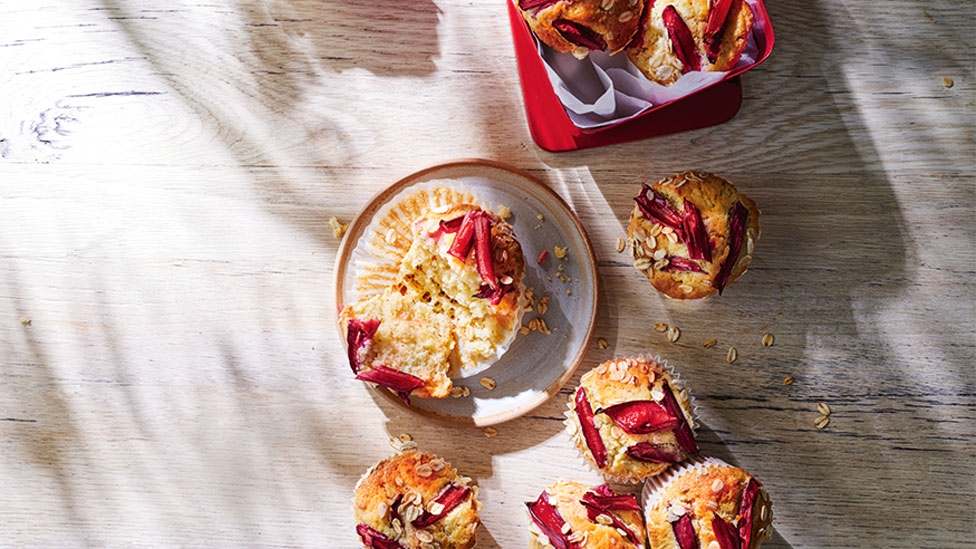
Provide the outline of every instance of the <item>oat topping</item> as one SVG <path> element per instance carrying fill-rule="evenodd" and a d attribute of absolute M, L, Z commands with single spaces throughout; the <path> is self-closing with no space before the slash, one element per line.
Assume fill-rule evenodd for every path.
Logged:
<path fill-rule="evenodd" d="M 416 473 L 420 476 L 425 478 L 431 476 L 433 472 L 432 468 L 427 464 L 419 464 L 415 469 Z"/>

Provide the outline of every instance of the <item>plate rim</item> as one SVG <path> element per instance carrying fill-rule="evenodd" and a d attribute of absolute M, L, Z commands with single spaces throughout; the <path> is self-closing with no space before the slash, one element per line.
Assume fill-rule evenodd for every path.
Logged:
<path fill-rule="evenodd" d="M 480 158 L 461 158 L 430 166 L 405 176 L 374 194 L 351 221 L 337 251 L 333 273 L 333 293 L 336 310 L 336 320 L 335 325 L 342 348 L 348 353 L 347 343 L 338 317 L 342 307 L 345 272 L 348 267 L 352 251 L 359 240 L 352 235 L 363 232 L 377 211 L 393 197 L 405 188 L 438 171 L 461 168 L 482 169 L 486 168 L 509 173 L 527 181 L 555 200 L 556 204 L 565 210 L 582 239 L 588 261 L 586 265 L 593 279 L 592 312 L 587 323 L 582 343 L 564 372 L 543 391 L 544 398 L 536 398 L 505 411 L 478 418 L 447 415 L 407 405 L 389 390 L 363 383 L 371 390 L 380 394 L 390 402 L 417 415 L 451 425 L 465 425 L 484 427 L 504 423 L 525 415 L 551 399 L 569 381 L 583 361 L 592 339 L 598 314 L 600 280 L 596 257 L 592 244 L 580 218 L 563 198 L 539 178 L 529 172 L 502 162 Z"/>

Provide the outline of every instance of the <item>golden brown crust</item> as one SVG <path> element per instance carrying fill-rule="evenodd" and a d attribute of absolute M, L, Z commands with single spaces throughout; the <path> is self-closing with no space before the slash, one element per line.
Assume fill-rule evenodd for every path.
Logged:
<path fill-rule="evenodd" d="M 571 2 L 561 1 L 538 9 L 526 10 L 519 9 L 532 30 L 541 41 L 558 51 L 572 53 L 580 58 L 585 57 L 590 50 L 567 40 L 553 25 L 556 21 L 567 20 L 598 33 L 607 42 L 607 50 L 612 54 L 624 49 L 638 31 L 644 0 L 576 0 Z"/>
<path fill-rule="evenodd" d="M 673 5 L 687 25 L 695 41 L 700 58 L 702 71 L 727 71 L 737 63 L 748 42 L 748 38 L 753 26 L 754 18 L 750 7 L 742 0 L 734 0 L 723 33 L 719 54 L 713 64 L 708 59 L 703 39 L 711 0 L 678 0 L 669 2 L 655 2 L 650 11 L 647 22 L 639 32 L 641 38 L 628 48 L 627 53 L 633 63 L 649 79 L 659 84 L 669 85 L 678 80 L 682 74 L 683 65 L 674 52 L 674 48 L 661 16 L 666 6 Z"/>
<path fill-rule="evenodd" d="M 747 482 L 754 478 L 742 469 L 726 465 L 712 465 L 687 466 L 656 493 L 656 499 L 645 509 L 650 549 L 675 549 L 679 547 L 674 534 L 672 522 L 677 520 L 681 515 L 690 513 L 693 525 L 702 549 L 719 549 L 711 523 L 713 516 L 717 516 L 734 525 L 741 515 L 740 507 Z M 749 549 L 757 549 L 769 534 L 772 521 L 771 501 L 759 481 L 755 480 L 760 486 L 760 491 L 753 505 L 753 534 Z"/>
<path fill-rule="evenodd" d="M 647 400 L 661 402 L 663 398 L 663 386 L 666 381 L 684 413 L 685 419 L 693 430 L 695 425 L 690 394 L 675 378 L 671 371 L 665 368 L 655 359 L 647 357 L 617 358 L 602 364 L 582 376 L 579 387 L 570 399 L 567 425 L 580 452 L 591 465 L 616 480 L 623 482 L 637 482 L 664 472 L 670 467 L 671 463 L 655 463 L 637 460 L 626 454 L 627 448 L 638 443 L 646 442 L 668 450 L 680 456 L 686 456 L 678 443 L 673 431 L 662 431 L 644 434 L 627 434 L 605 414 L 595 414 L 594 421 L 606 446 L 607 458 L 605 467 L 599 468 L 583 436 L 575 406 L 576 393 L 585 388 L 592 411 L 631 401 Z"/>
<path fill-rule="evenodd" d="M 657 193 L 664 197 L 677 212 L 683 212 L 685 199 L 695 205 L 700 213 L 710 241 L 712 262 L 695 261 L 704 273 L 685 271 L 665 271 L 670 257 L 689 258 L 688 248 L 671 229 L 646 218 L 636 204 L 631 214 L 628 237 L 636 267 L 647 276 L 656 289 L 674 299 L 695 299 L 709 297 L 717 293 L 717 277 L 730 251 L 729 240 L 730 230 L 729 215 L 737 201 L 749 210 L 746 230 L 737 260 L 727 283 L 729 285 L 746 271 L 751 261 L 754 248 L 760 234 L 759 218 L 760 212 L 754 201 L 738 192 L 731 182 L 708 172 L 686 172 L 661 180 L 650 187 Z"/>
<path fill-rule="evenodd" d="M 470 479 L 460 476 L 454 468 L 435 456 L 417 451 L 411 451 L 384 459 L 373 467 L 361 478 L 356 487 L 353 501 L 356 524 L 365 524 L 408 549 L 427 547 L 433 541 L 444 547 L 466 549 L 474 546 L 476 531 L 480 522 L 478 512 L 482 507 L 477 498 L 477 487 L 472 485 L 470 495 L 438 521 L 427 527 L 418 529 L 409 524 L 425 509 L 429 509 L 438 496 L 451 485 L 469 485 Z M 391 507 L 400 494 L 404 495 L 396 509 L 402 521 L 394 516 Z"/>
<path fill-rule="evenodd" d="M 613 511 L 614 515 L 622 521 L 636 536 L 641 543 L 635 546 L 627 537 L 613 526 L 611 521 L 598 518 L 599 522 L 590 521 L 587 508 L 580 502 L 584 495 L 594 489 L 579 483 L 563 480 L 559 480 L 545 490 L 549 495 L 549 500 L 569 526 L 572 539 L 579 540 L 576 546 L 582 549 L 630 549 L 637 548 L 644 549 L 645 532 L 642 514 L 636 511 Z M 546 536 L 530 521 L 530 547 L 551 547 Z"/>

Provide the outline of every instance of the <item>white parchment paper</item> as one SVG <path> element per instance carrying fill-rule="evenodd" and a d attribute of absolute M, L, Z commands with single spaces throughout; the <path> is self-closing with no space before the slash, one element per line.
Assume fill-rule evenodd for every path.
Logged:
<path fill-rule="evenodd" d="M 692 72 L 685 74 L 671 86 L 662 86 L 647 79 L 622 51 L 612 56 L 603 51 L 593 52 L 581 61 L 569 53 L 558 52 L 536 39 L 537 48 L 555 92 L 573 123 L 579 128 L 590 129 L 610 125 L 639 115 L 653 107 L 685 96 L 724 79 L 728 72 Z M 733 70 L 748 67 L 756 63 L 760 54 L 759 43 L 765 43 L 765 29 L 762 21 L 757 18 L 743 53 Z M 745 0 L 751 6 L 758 4 L 758 0 Z"/>

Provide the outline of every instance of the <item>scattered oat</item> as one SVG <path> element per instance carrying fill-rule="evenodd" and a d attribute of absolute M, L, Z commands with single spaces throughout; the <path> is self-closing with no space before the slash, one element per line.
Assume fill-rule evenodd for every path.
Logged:
<path fill-rule="evenodd" d="M 539 314 L 542 315 L 546 313 L 548 308 L 549 296 L 545 296 L 538 302 L 537 309 Z"/>
<path fill-rule="evenodd" d="M 783 384 L 785 385 L 789 385 L 793 384 L 795 380 L 793 376 L 788 376 L 784 379 Z"/>
<path fill-rule="evenodd" d="M 498 434 L 498 430 L 492 427 L 485 427 L 484 432 L 485 436 L 490 437 L 496 437 Z"/>
<path fill-rule="evenodd" d="M 405 442 L 412 441 L 413 439 L 412 435 L 408 433 L 403 433 L 398 436 L 399 441 Z"/>
<path fill-rule="evenodd" d="M 668 325 L 665 323 L 655 323 L 654 326 L 655 331 L 660 332 L 666 332 L 668 329 Z"/>
<path fill-rule="evenodd" d="M 814 422 L 814 426 L 819 430 L 823 429 L 828 425 L 830 420 L 828 416 L 822 415 L 817 418 Z"/>
<path fill-rule="evenodd" d="M 464 387 L 460 386 L 453 386 L 450 391 L 451 396 L 456 399 L 464 396 Z"/>
<path fill-rule="evenodd" d="M 680 331 L 678 327 L 673 326 L 668 329 L 667 336 L 668 341 L 673 343 L 679 339 L 680 335 Z"/>
<path fill-rule="evenodd" d="M 549 335 L 552 333 L 547 326 L 544 319 L 540 317 L 536 317 L 535 321 L 537 321 L 537 330 L 544 334 Z"/>
<path fill-rule="evenodd" d="M 522 335 L 526 335 L 530 333 L 531 333 L 532 330 L 528 327 L 526 326 L 522 326 L 519 330 L 519 331 Z"/>
<path fill-rule="evenodd" d="M 499 205 L 496 212 L 497 216 L 502 219 L 508 219 L 511 215 L 511 209 L 504 205 Z"/>
<path fill-rule="evenodd" d="M 333 236 L 336 238 L 341 238 L 344 234 L 348 228 L 348 224 L 344 224 L 339 221 L 336 216 L 332 216 L 328 221 L 333 230 Z"/>
<path fill-rule="evenodd" d="M 603 338 L 598 338 L 598 340 L 597 344 L 599 349 L 607 349 L 608 347 L 608 342 Z"/>
<path fill-rule="evenodd" d="M 481 385 L 489 390 L 493 390 L 496 386 L 496 382 L 493 378 L 487 377 L 482 377 L 480 380 Z"/>
<path fill-rule="evenodd" d="M 703 345 L 704 348 L 709 348 L 717 344 L 717 339 L 713 338 L 705 342 Z"/>
<path fill-rule="evenodd" d="M 770 347 L 773 345 L 774 341 L 774 336 L 770 333 L 765 333 L 762 339 L 762 345 L 765 347 Z"/>
<path fill-rule="evenodd" d="M 572 291 L 571 289 L 567 289 L 567 295 L 572 295 Z"/>
<path fill-rule="evenodd" d="M 947 88 L 952 88 L 954 85 L 954 80 L 950 77 L 944 76 L 943 78 L 942 76 L 942 81 L 943 85 Z"/>
<path fill-rule="evenodd" d="M 541 222 L 545 221 L 544 220 L 544 218 L 542 214 L 538 214 L 537 217 L 537 219 Z"/>
<path fill-rule="evenodd" d="M 736 347 L 730 347 L 726 357 L 727 361 L 727 362 L 732 363 L 737 359 L 737 352 L 735 348 Z"/>
<path fill-rule="evenodd" d="M 557 266 L 557 271 L 562 272 L 564 269 L 564 265 L 561 264 Z M 561 274 L 560 276 L 559 274 L 560 278 L 562 278 Z"/>
<path fill-rule="evenodd" d="M 20 319 L 20 323 L 24 326 L 31 326 L 32 324 L 32 320 L 26 317 L 21 317 Z"/>
<path fill-rule="evenodd" d="M 822 402 L 818 404 L 817 408 L 820 413 L 825 416 L 829 416 L 831 414 L 831 410 L 829 406 L 825 403 Z"/>
<path fill-rule="evenodd" d="M 618 253 L 620 253 L 624 251 L 626 247 L 626 242 L 624 238 L 621 237 L 617 239 L 616 248 Z"/>
<path fill-rule="evenodd" d="M 566 259 L 567 253 L 567 247 L 554 246 L 554 255 L 559 259 Z"/>

